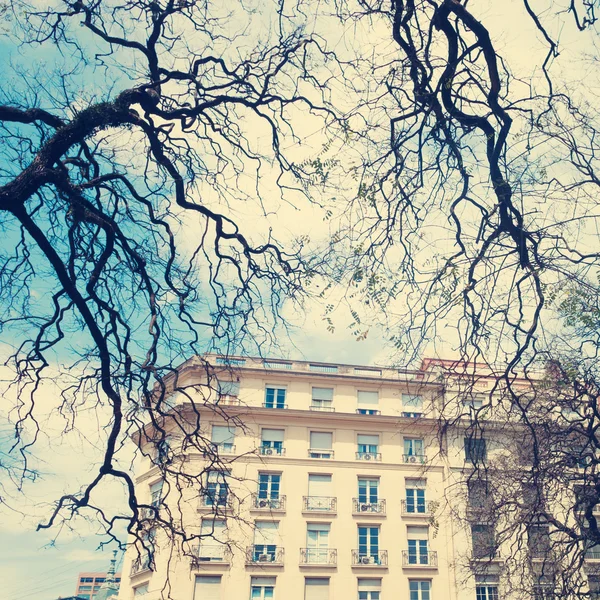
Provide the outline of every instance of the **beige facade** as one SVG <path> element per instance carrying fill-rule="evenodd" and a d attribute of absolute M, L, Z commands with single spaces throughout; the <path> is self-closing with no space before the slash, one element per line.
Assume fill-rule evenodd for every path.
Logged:
<path fill-rule="evenodd" d="M 200 390 L 198 399 L 203 435 L 215 444 L 221 464 L 206 473 L 206 494 L 191 494 L 183 506 L 189 531 L 213 534 L 192 550 L 196 558 L 172 556 L 157 534 L 156 571 L 152 572 L 129 551 L 125 559 L 124 574 L 119 600 L 129 600 L 142 595 L 148 600 L 168 595 L 178 600 L 274 599 L 281 600 L 442 600 L 497 600 L 493 569 L 489 583 L 480 577 L 476 596 L 475 578 L 457 568 L 457 560 L 470 553 L 470 536 L 452 520 L 452 486 L 460 484 L 469 468 L 467 453 L 481 451 L 481 447 L 465 449 L 464 435 L 439 436 L 438 419 L 448 386 L 434 363 L 424 363 L 424 370 L 414 371 L 316 363 L 233 359 L 227 364 L 217 357 L 208 357 L 215 367 L 221 393 L 210 396 L 226 407 L 226 415 L 240 420 L 227 422 L 208 404 L 204 407 Z M 142 460 L 137 481 L 139 498 L 150 501 L 161 493 L 159 469 Z M 180 370 L 180 385 L 203 384 L 206 371 L 191 360 Z M 185 468 L 198 472 L 206 467 L 206 457 L 188 454 Z M 494 452 L 491 440 L 483 451 Z M 470 394 L 465 404 L 479 401 Z M 177 397 L 174 402 L 185 403 L 186 397 Z M 168 570 L 170 588 L 164 588 Z M 484 379 L 477 384 L 485 390 Z"/>

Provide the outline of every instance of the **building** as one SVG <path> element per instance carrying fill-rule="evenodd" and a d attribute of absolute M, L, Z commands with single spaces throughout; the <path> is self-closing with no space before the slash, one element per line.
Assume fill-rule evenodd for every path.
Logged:
<path fill-rule="evenodd" d="M 117 595 L 121 579 L 121 573 L 116 573 L 115 570 L 116 559 L 114 555 L 108 572 L 85 572 L 79 573 L 77 582 L 76 593 L 76 597 L 82 600 L 103 600 L 108 597 Z M 107 589 L 111 592 L 107 595 Z"/>
<path fill-rule="evenodd" d="M 520 441 L 502 430 L 501 441 L 494 439 L 494 413 L 489 411 L 486 437 L 471 433 L 461 416 L 481 409 L 495 378 L 489 370 L 450 375 L 444 361 L 424 361 L 420 370 L 409 370 L 307 362 L 207 356 L 219 384 L 210 398 L 226 406 L 228 416 L 238 416 L 245 428 L 233 426 L 208 404 L 198 403 L 204 435 L 218 455 L 218 466 L 204 454 L 186 456 L 186 466 L 198 473 L 210 463 L 202 494 L 186 502 L 190 530 L 207 534 L 188 556 L 169 561 L 159 532 L 148 536 L 156 540 L 155 570 L 132 549 L 125 558 L 124 570 L 129 576 L 120 591 L 120 600 L 146 595 L 149 600 L 158 596 L 168 573 L 177 600 L 273 599 L 300 600 L 384 600 L 402 598 L 410 600 L 498 600 L 501 555 L 494 541 L 494 527 L 476 512 L 487 500 L 479 481 L 464 478 L 481 459 Z M 139 462 L 138 494 L 153 506 L 160 506 L 164 485 L 158 468 L 148 458 Z M 198 400 L 205 398 L 206 368 L 195 358 L 180 367 L 178 386 L 197 386 Z M 440 418 L 444 409 L 453 415 L 452 427 L 440 435 Z M 185 415 L 187 398 L 173 397 L 172 402 Z M 457 522 L 456 513 L 467 514 L 469 526 Z M 177 448 L 177 435 L 174 431 L 168 445 Z M 465 557 L 468 573 L 458 567 Z M 454 489 L 468 490 L 463 496 L 453 494 Z M 530 382 L 515 382 L 526 390 Z"/>

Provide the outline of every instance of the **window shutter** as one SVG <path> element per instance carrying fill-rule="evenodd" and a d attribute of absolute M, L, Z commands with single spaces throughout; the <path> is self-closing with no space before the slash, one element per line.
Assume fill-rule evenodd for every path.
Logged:
<path fill-rule="evenodd" d="M 415 489 L 425 489 L 426 487 L 426 480 L 422 479 L 406 478 L 405 481 L 405 486 L 406 488 Z"/>
<path fill-rule="evenodd" d="M 262 429 L 262 441 L 283 442 L 284 440 L 284 430 L 276 429 Z"/>
<path fill-rule="evenodd" d="M 309 475 L 308 490 L 308 495 L 316 497 L 328 497 L 332 496 L 332 475 Z"/>
<path fill-rule="evenodd" d="M 211 441 L 216 444 L 233 444 L 235 439 L 235 427 L 212 425 L 212 432 Z"/>
<path fill-rule="evenodd" d="M 255 537 L 255 544 L 277 545 L 278 541 L 278 522 L 256 522 Z"/>
<path fill-rule="evenodd" d="M 221 576 L 197 576 L 196 581 L 194 597 L 194 600 L 220 600 L 221 596 L 220 592 Z"/>
<path fill-rule="evenodd" d="M 378 445 L 379 443 L 379 436 L 377 435 L 371 435 L 359 434 L 358 437 L 358 444 L 374 445 Z"/>
<path fill-rule="evenodd" d="M 332 449 L 332 432 L 310 432 L 310 449 Z"/>
<path fill-rule="evenodd" d="M 358 406 L 377 406 L 379 403 L 379 393 L 376 391 L 357 391 Z"/>
<path fill-rule="evenodd" d="M 326 388 L 312 387 L 312 398 L 316 400 L 331 401 L 333 400 L 333 395 L 334 391 L 333 388 Z"/>
<path fill-rule="evenodd" d="M 201 525 L 201 535 L 206 536 L 211 535 L 215 541 L 224 542 L 225 540 L 225 523 L 223 520 L 213 519 L 203 519 Z M 210 541 L 205 539 L 205 543 L 210 543 Z"/>
<path fill-rule="evenodd" d="M 236 381 L 222 381 L 218 380 L 218 390 L 219 394 L 223 395 L 227 395 L 236 397 L 239 396 L 240 383 Z"/>
<path fill-rule="evenodd" d="M 276 583 L 276 577 L 251 577 L 251 586 L 264 586 L 262 587 L 270 586 L 274 587 Z"/>
<path fill-rule="evenodd" d="M 402 394 L 402 401 L 403 407 L 407 407 L 419 409 L 422 409 L 423 405 L 423 400 L 422 396 L 406 394 Z"/>
<path fill-rule="evenodd" d="M 329 578 L 305 578 L 305 600 L 329 600 Z"/>
<path fill-rule="evenodd" d="M 429 534 L 429 528 L 426 526 L 407 526 L 407 538 L 413 540 L 428 540 Z"/>
<path fill-rule="evenodd" d="M 359 578 L 358 581 L 358 587 L 359 591 L 367 592 L 370 591 L 381 591 L 381 579 L 377 579 Z"/>

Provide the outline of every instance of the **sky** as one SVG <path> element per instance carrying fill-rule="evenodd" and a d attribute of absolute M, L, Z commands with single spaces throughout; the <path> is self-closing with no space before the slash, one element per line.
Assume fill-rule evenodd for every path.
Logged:
<path fill-rule="evenodd" d="M 42 474 L 37 482 L 25 482 L 23 497 L 17 494 L 3 495 L 0 518 L 0 600 L 51 600 L 74 593 L 78 571 L 106 571 L 111 557 L 111 549 L 98 550 L 93 526 L 78 520 L 71 529 L 65 527 L 36 531 L 36 526 L 48 513 L 48 501 L 83 484 L 96 465 L 102 441 L 102 430 L 95 414 L 83 415 L 78 425 L 79 431 L 61 435 L 61 423 L 49 412 L 38 450 L 35 466 Z M 386 341 L 384 329 L 376 325 L 371 326 L 365 339 L 359 342 L 349 328 L 352 318 L 343 306 L 335 314 L 335 332 L 329 332 L 323 317 L 323 301 L 307 304 L 305 314 L 291 313 L 286 314 L 292 325 L 289 338 L 281 336 L 281 356 L 327 362 L 372 365 L 388 364 L 393 358 L 393 350 Z M 496 28 L 497 39 L 501 40 L 505 55 L 508 47 L 513 66 L 520 65 L 526 72 L 542 55 L 536 34 L 526 36 L 518 24 L 507 19 L 508 11 L 518 4 L 517 0 L 502 2 L 487 2 L 485 10 Z M 330 226 L 324 216 L 324 210 L 317 206 L 304 206 L 301 211 L 290 205 L 280 204 L 270 213 L 268 221 L 283 239 L 290 239 L 300 231 L 308 231 L 316 240 L 327 239 Z M 243 220 L 246 231 L 263 231 L 267 221 L 250 206 L 236 208 L 236 215 Z M 306 129 L 306 143 L 316 149 L 323 140 L 319 130 Z M 10 428 L 0 428 L 0 452 L 7 452 L 10 440 Z M 446 345 L 430 349 L 446 355 L 452 351 L 452 339 Z M 106 501 L 119 502 L 119 492 L 108 490 Z M 57 391 L 48 389 L 45 393 L 50 407 Z M 7 39 L 0 37 L 0 51 L 7 48 Z M 6 410 L 0 407 L 0 419 L 6 418 Z M 327 300 L 338 302 L 341 294 L 337 294 Z M 11 61 L 17 60 L 19 54 L 12 52 Z M 0 485 L 5 476 L 0 470 Z"/>

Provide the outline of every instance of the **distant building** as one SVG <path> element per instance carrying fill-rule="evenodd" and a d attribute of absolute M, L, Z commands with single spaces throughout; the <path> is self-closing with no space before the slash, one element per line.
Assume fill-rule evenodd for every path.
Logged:
<path fill-rule="evenodd" d="M 121 573 L 115 573 L 116 558 L 111 559 L 111 566 L 108 572 L 85 572 L 79 573 L 76 591 L 76 596 L 72 597 L 72 600 L 103 600 L 112 596 L 116 596 L 118 592 L 121 579 Z"/>

